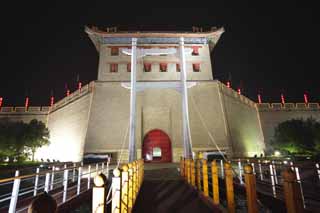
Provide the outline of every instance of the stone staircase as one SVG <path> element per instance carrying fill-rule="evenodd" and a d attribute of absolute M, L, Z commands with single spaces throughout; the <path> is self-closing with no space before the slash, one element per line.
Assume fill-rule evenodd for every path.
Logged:
<path fill-rule="evenodd" d="M 161 168 L 157 165 L 146 165 L 145 178 L 133 209 L 134 213 L 142 212 L 155 213 L 177 213 L 181 212 L 186 213 L 193 213 L 197 212 L 202 213 L 211 212 L 221 212 L 219 208 L 206 201 L 198 192 L 184 182 L 179 176 L 178 171 L 176 167 L 170 168 Z"/>

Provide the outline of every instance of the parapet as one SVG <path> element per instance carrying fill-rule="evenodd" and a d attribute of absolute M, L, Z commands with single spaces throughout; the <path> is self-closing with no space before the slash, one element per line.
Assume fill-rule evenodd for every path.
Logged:
<path fill-rule="evenodd" d="M 319 103 L 283 103 L 285 104 L 279 103 L 260 103 L 262 104 L 257 103 L 257 109 L 260 111 L 316 111 L 320 110 L 320 108 Z"/>
<path fill-rule="evenodd" d="M 22 113 L 39 114 L 48 114 L 49 110 L 49 107 L 47 106 L 37 106 L 35 107 L 27 107 L 29 108 L 23 107 L 1 107 L 0 109 L 0 113 L 8 114 L 13 113 Z"/>
<path fill-rule="evenodd" d="M 50 112 L 60 108 L 72 102 L 93 91 L 94 83 L 93 81 L 86 85 L 85 85 L 80 89 L 78 89 L 72 93 L 68 96 L 62 99 L 57 102 L 52 106 L 40 106 L 20 107 L 1 107 L 0 110 L 0 114 L 13 114 L 11 113 L 18 114 L 49 114 Z"/>
<path fill-rule="evenodd" d="M 251 107 L 256 107 L 256 103 L 255 102 L 251 100 L 247 97 L 243 95 L 238 93 L 238 92 L 231 88 L 229 88 L 224 84 L 220 82 L 219 82 L 221 86 L 221 89 L 222 93 L 230 97 L 232 97 L 242 103 L 247 105 Z"/>
<path fill-rule="evenodd" d="M 85 85 L 80 89 L 78 89 L 72 93 L 68 96 L 65 97 L 57 102 L 52 106 L 50 108 L 50 112 L 53 111 L 54 111 L 74 101 L 82 97 L 87 94 L 92 92 L 94 87 L 94 81 L 93 81 L 86 85 Z"/>

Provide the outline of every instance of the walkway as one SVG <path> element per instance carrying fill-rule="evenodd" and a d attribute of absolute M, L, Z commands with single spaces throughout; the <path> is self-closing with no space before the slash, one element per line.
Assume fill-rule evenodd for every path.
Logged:
<path fill-rule="evenodd" d="M 218 208 L 212 205 L 204 199 L 202 199 L 198 192 L 193 189 L 182 180 L 179 176 L 178 169 L 177 171 L 178 164 L 145 164 L 145 178 L 133 209 L 134 213 L 148 212 L 149 213 L 183 213 L 196 213 L 194 212 L 204 213 L 221 212 Z"/>

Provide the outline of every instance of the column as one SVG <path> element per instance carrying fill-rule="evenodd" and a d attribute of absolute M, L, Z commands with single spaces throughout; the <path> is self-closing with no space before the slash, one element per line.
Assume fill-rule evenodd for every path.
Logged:
<path fill-rule="evenodd" d="M 180 71 L 181 78 L 182 92 L 181 90 L 182 98 L 182 117 L 183 135 L 184 155 L 185 158 L 192 158 L 191 138 L 190 131 L 189 121 L 188 102 L 187 84 L 186 67 L 186 61 L 184 51 L 184 38 L 180 36 L 179 48 L 180 46 L 180 57 L 181 73 Z"/>
<path fill-rule="evenodd" d="M 135 161 L 136 157 L 135 134 L 136 124 L 135 125 L 136 120 L 136 73 L 137 53 L 137 38 L 132 38 L 132 43 L 131 62 L 131 81 L 130 100 L 130 123 L 129 142 L 129 162 Z"/>

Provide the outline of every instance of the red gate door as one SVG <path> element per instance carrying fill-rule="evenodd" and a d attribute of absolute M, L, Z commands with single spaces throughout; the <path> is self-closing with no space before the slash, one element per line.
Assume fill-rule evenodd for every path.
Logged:
<path fill-rule="evenodd" d="M 166 133 L 161 130 L 157 129 L 154 129 L 147 133 L 144 138 L 143 145 L 143 150 L 142 155 L 146 162 L 172 162 L 172 155 L 171 142 L 169 137 Z"/>

